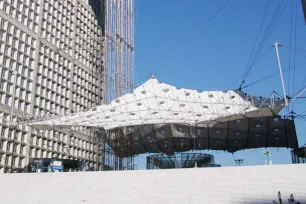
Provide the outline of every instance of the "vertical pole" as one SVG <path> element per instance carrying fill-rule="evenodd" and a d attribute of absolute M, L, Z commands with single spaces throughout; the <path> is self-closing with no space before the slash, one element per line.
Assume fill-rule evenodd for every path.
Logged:
<path fill-rule="evenodd" d="M 285 104 L 286 108 L 288 106 L 288 102 L 286 93 L 285 88 L 283 77 L 281 65 L 280 60 L 278 49 L 278 46 L 283 46 L 279 43 L 278 42 L 277 40 L 274 44 L 275 50 L 276 48 L 276 52 L 278 63 L 278 65 L 280 73 L 281 80 L 283 92 L 284 94 Z"/>

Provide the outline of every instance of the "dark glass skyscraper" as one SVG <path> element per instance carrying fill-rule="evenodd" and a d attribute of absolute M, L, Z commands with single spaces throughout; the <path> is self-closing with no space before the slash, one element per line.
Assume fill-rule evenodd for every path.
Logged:
<path fill-rule="evenodd" d="M 89 2 L 88 2 L 94 12 L 96 16 L 96 18 L 98 21 L 98 23 L 101 28 L 103 32 L 103 36 L 104 35 L 105 27 L 105 0 L 89 0 Z"/>

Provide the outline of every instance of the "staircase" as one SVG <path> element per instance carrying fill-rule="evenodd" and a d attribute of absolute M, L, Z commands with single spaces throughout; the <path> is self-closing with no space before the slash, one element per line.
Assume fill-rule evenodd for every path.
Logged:
<path fill-rule="evenodd" d="M 201 203 L 273 203 L 274 199 L 278 204 L 277 195 L 278 191 L 281 191 L 283 203 L 287 203 L 290 194 L 293 193 L 296 200 L 302 203 L 306 203 L 306 164 L 293 164 L 291 165 L 255 166 L 241 167 L 201 168 L 184 169 L 158 170 L 118 171 L 94 172 L 46 173 L 10 174 L 4 174 L 0 175 L 0 203 L 7 204 L 120 204 L 154 204 L 152 203 L 165 204 L 169 203 L 174 204 Z"/>

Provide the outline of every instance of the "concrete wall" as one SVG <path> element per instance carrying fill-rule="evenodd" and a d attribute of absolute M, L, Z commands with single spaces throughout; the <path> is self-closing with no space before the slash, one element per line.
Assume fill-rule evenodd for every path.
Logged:
<path fill-rule="evenodd" d="M 238 167 L 206 168 L 167 170 L 100 172 L 49 173 L 33 174 L 6 174 L 0 175 L 0 203 L 7 204 L 73 204 L 91 204 L 122 203 L 126 204 L 131 203 L 147 204 L 156 203 L 162 204 L 169 203 L 179 203 L 183 204 L 190 203 L 273 203 L 273 200 L 277 200 L 277 192 L 281 191 L 284 203 L 288 203 L 287 199 L 292 192 L 295 196 L 296 200 L 306 204 L 306 165 L 299 164 L 295 165 L 284 165 L 262 166 Z"/>

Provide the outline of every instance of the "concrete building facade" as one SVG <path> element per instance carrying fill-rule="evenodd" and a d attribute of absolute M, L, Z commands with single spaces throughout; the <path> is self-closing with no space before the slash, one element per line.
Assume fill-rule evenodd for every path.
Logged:
<path fill-rule="evenodd" d="M 88 1 L 84 0 L 0 0 L 0 120 L 0 172 L 22 171 L 27 165 L 31 158 L 48 157 L 85 160 L 96 169 L 102 169 L 103 157 L 102 146 L 94 136 L 94 132 L 78 129 L 68 132 L 61 132 L 53 130 L 43 131 L 32 128 L 19 121 L 29 118 L 36 120 L 54 115 L 61 115 L 88 110 L 103 102 L 103 78 L 104 73 L 103 38 L 103 29 Z"/>

